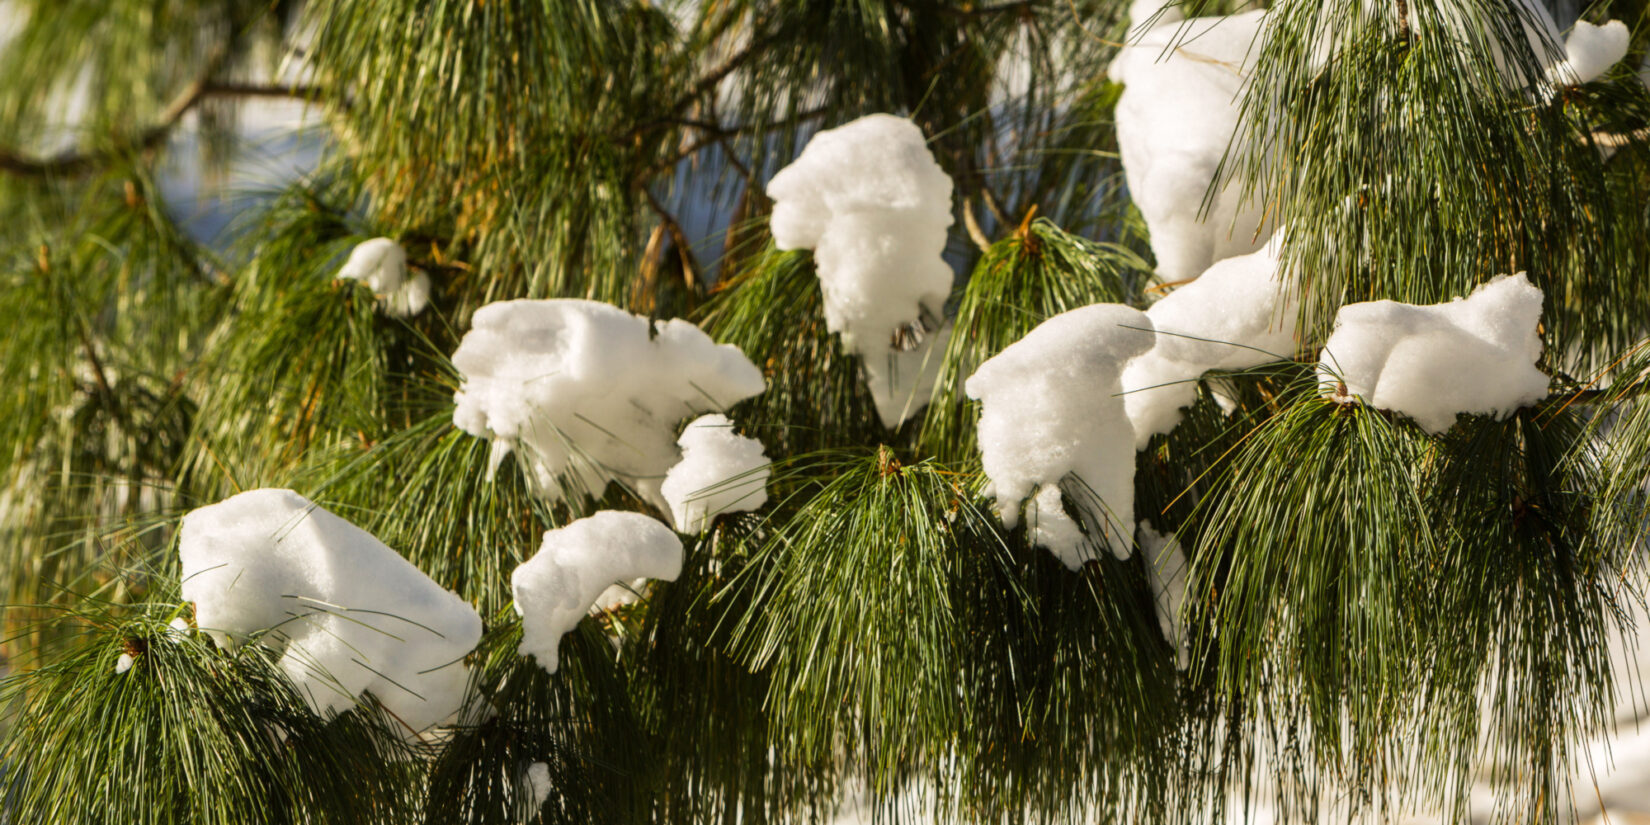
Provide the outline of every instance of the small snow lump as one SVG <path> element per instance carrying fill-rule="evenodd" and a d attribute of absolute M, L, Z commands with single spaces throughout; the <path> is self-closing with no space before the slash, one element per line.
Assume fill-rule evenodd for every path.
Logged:
<path fill-rule="evenodd" d="M 717 515 L 728 512 L 746 512 L 758 509 L 767 502 L 766 483 L 770 474 L 770 462 L 760 441 L 734 433 L 731 421 L 718 413 L 700 417 L 689 424 L 677 441 L 682 453 L 682 460 L 669 470 L 662 485 L 662 493 L 668 502 L 676 530 L 683 533 L 697 533 L 707 528 Z"/>
<path fill-rule="evenodd" d="M 1216 262 L 1197 279 L 1179 287 L 1145 311 L 1157 333 L 1153 349 L 1128 363 L 1122 377 L 1125 406 L 1135 429 L 1135 449 L 1144 449 L 1152 436 L 1172 430 L 1182 417 L 1182 409 L 1195 401 L 1196 380 L 1211 369 L 1241 369 L 1290 358 L 1294 354 L 1298 303 L 1292 286 L 1283 282 L 1281 262 L 1282 232 L 1258 251 Z"/>
<path fill-rule="evenodd" d="M 1340 308 L 1332 334 L 1323 348 L 1318 369 L 1321 395 L 1346 404 L 1355 397 L 1372 406 L 1406 415 L 1429 433 L 1439 434 L 1454 425 L 1458 414 L 1469 413 L 1504 417 L 1547 396 L 1550 381 L 1535 365 L 1543 349 L 1537 329 L 1544 295 L 1523 273 L 1495 278 L 1477 288 L 1469 296 L 1441 304 L 1420 306 L 1388 300 L 1350 304 Z"/>
<path fill-rule="evenodd" d="M 682 545 L 675 532 L 657 520 L 632 512 L 604 511 L 545 533 L 539 552 L 514 570 L 511 579 L 516 611 L 522 618 L 523 637 L 518 652 L 531 657 L 548 672 L 555 673 L 559 665 L 559 645 L 563 636 L 572 631 L 609 586 L 642 578 L 673 580 L 680 574 L 683 561 Z"/>
<path fill-rule="evenodd" d="M 430 294 L 430 280 L 426 274 L 419 272 L 408 278 L 405 250 L 392 239 L 380 237 L 363 242 L 354 247 L 345 263 L 336 276 L 340 280 L 355 280 L 367 285 L 378 296 L 380 309 L 387 315 L 398 318 L 410 317 L 418 314 L 427 306 Z"/>
<path fill-rule="evenodd" d="M 1095 546 L 1108 546 L 1119 558 L 1128 554 L 1133 534 L 1134 431 L 1126 415 L 1120 386 L 1123 364 L 1153 347 L 1152 320 L 1143 312 L 1117 304 L 1097 304 L 1066 312 L 1049 319 L 981 365 L 965 382 L 966 395 L 982 402 L 978 438 L 989 489 L 1008 528 L 1018 524 L 1021 501 L 1036 496 L 1027 514 L 1037 518 L 1032 539 L 1047 548 L 1071 569 L 1079 568 L 1089 553 L 1072 515 L 1065 512 L 1060 493 L 1063 481 L 1067 495 L 1080 503 L 1082 522 Z"/>

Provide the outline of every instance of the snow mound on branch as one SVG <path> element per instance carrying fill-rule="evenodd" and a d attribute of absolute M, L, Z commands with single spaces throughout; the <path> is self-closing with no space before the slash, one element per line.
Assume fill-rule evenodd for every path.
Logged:
<path fill-rule="evenodd" d="M 380 237 L 363 242 L 354 247 L 345 263 L 336 276 L 339 280 L 355 280 L 367 285 L 377 295 L 380 309 L 387 315 L 398 318 L 411 317 L 421 312 L 428 304 L 431 285 L 427 275 L 421 272 L 408 279 L 405 250 L 392 239 Z"/>
<path fill-rule="evenodd" d="M 1154 435 L 1171 431 L 1182 419 L 1182 409 L 1195 401 L 1197 379 L 1210 369 L 1236 370 L 1290 358 L 1294 354 L 1298 300 L 1292 287 L 1283 282 L 1281 257 L 1283 234 L 1280 230 L 1266 247 L 1249 254 L 1216 262 L 1197 279 L 1178 288 L 1146 310 L 1156 332 L 1154 348 L 1127 364 L 1122 375 L 1125 408 L 1135 429 L 1135 449 L 1143 449 Z"/>
<path fill-rule="evenodd" d="M 1476 288 L 1471 295 L 1442 304 L 1419 306 L 1387 300 L 1346 305 L 1338 312 L 1334 330 L 1324 347 L 1318 369 L 1321 395 L 1345 403 L 1355 396 L 1371 406 L 1407 415 L 1426 431 L 1436 434 L 1448 430 L 1461 412 L 1503 417 L 1546 396 L 1550 379 L 1534 366 L 1543 349 L 1537 329 L 1542 306 L 1543 293 L 1521 273 L 1500 276 Z"/>
<path fill-rule="evenodd" d="M 714 414 L 700 417 L 689 424 L 677 441 L 682 451 L 682 460 L 669 470 L 662 485 L 662 493 L 668 502 L 677 532 L 696 533 L 707 528 L 717 515 L 728 512 L 746 512 L 758 509 L 767 502 L 766 483 L 770 474 L 770 462 L 760 441 L 734 433 L 731 421 L 724 416 Z"/>
<path fill-rule="evenodd" d="M 1229 16 L 1194 18 L 1175 25 L 1161 24 L 1120 50 L 1110 67 L 1110 78 L 1125 85 L 1116 105 L 1116 130 L 1128 191 L 1146 222 L 1159 277 L 1170 282 L 1195 278 L 1216 260 L 1255 251 L 1268 235 L 1259 205 L 1231 185 L 1219 191 L 1205 216 L 1202 212 L 1203 202 L 1238 124 L 1251 51 L 1267 17 L 1263 10 Z M 1151 6 L 1147 16 L 1163 3 L 1142 2 L 1135 7 Z"/>
<path fill-rule="evenodd" d="M 632 512 L 604 511 L 545 533 L 539 552 L 514 570 L 511 579 L 516 611 L 522 618 L 523 637 L 518 651 L 524 656 L 532 656 L 547 672 L 554 673 L 558 667 L 559 644 L 563 636 L 573 630 L 609 586 L 642 578 L 673 580 L 680 574 L 683 561 L 682 545 L 676 534 L 657 520 Z"/>
<path fill-rule="evenodd" d="M 1082 535 L 1061 503 L 1060 484 L 1070 478 L 1065 492 L 1082 506 L 1078 514 L 1096 545 L 1105 544 L 1119 557 L 1127 556 L 1133 536 L 1134 435 L 1120 395 L 1123 364 L 1152 347 L 1152 319 L 1138 310 L 1115 304 L 1096 304 L 1063 313 L 1047 320 L 980 366 L 964 383 L 967 395 L 982 402 L 978 439 L 989 487 L 1007 527 L 1017 526 L 1021 501 L 1036 496 L 1027 513 L 1036 517 L 1032 540 L 1047 547 L 1071 569 L 1079 568 L 1088 555 Z"/>
<path fill-rule="evenodd" d="M 814 249 L 827 329 L 840 335 L 846 351 L 862 356 L 872 394 L 884 427 L 895 428 L 928 402 L 949 327 L 942 329 L 943 306 L 953 281 L 953 272 L 942 257 L 952 216 L 952 182 L 930 154 L 920 129 L 908 119 L 878 113 L 814 135 L 797 159 L 774 176 L 765 191 L 775 201 L 770 227 L 778 249 Z"/>
<path fill-rule="evenodd" d="M 619 481 L 662 510 L 668 506 L 660 491 L 661 480 L 679 458 L 675 437 L 676 424 L 685 417 L 727 407 L 764 391 L 762 372 L 733 345 L 718 345 L 691 323 L 676 319 L 655 324 L 607 304 L 584 300 L 509 300 L 480 307 L 452 360 L 464 380 L 455 398 L 454 424 L 468 433 L 493 440 L 493 466 L 518 447 L 526 476 L 538 494 L 554 502 L 562 499 L 567 488 L 599 497 L 610 481 Z"/>
<path fill-rule="evenodd" d="M 1549 69 L 1548 76 L 1551 82 L 1560 85 L 1572 85 L 1590 82 L 1598 78 L 1626 56 L 1630 40 L 1630 32 L 1623 22 L 1614 19 L 1600 27 L 1584 21 L 1577 21 L 1564 43 L 1565 58 Z"/>
<path fill-rule="evenodd" d="M 261 641 L 283 651 L 278 664 L 318 714 L 348 710 L 363 693 L 371 692 L 388 711 L 415 732 L 445 721 L 461 708 L 468 674 L 461 660 L 480 641 L 481 621 L 474 609 L 370 534 L 289 490 L 257 489 L 193 511 L 183 517 L 179 538 L 183 598 L 195 604 L 196 625 L 223 646 L 267 630 Z"/>

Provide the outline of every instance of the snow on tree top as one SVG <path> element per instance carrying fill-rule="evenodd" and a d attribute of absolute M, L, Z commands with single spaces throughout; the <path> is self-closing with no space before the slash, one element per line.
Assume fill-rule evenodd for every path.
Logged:
<path fill-rule="evenodd" d="M 1505 416 L 1546 396 L 1550 381 L 1535 365 L 1543 350 L 1537 327 L 1542 307 L 1543 293 L 1521 273 L 1496 278 L 1476 288 L 1471 295 L 1445 303 L 1421 306 L 1386 300 L 1345 305 L 1336 316 L 1335 329 L 1323 349 L 1318 368 L 1321 394 L 1342 403 L 1356 397 L 1373 406 L 1407 415 L 1429 433 L 1441 433 L 1453 426 L 1459 413 Z"/>
<path fill-rule="evenodd" d="M 539 552 L 514 570 L 511 579 L 516 611 L 522 618 L 523 635 L 519 650 L 522 656 L 532 656 L 547 672 L 554 673 L 559 665 L 559 644 L 563 636 L 574 629 L 608 587 L 640 578 L 674 580 L 680 573 L 683 560 L 682 544 L 674 532 L 657 520 L 632 512 L 602 511 L 545 533 Z"/>
<path fill-rule="evenodd" d="M 380 237 L 363 242 L 354 247 L 345 263 L 336 276 L 339 280 L 354 280 L 365 284 L 378 296 L 380 309 L 387 315 L 400 318 L 411 317 L 422 311 L 428 303 L 430 291 L 429 277 L 421 272 L 407 279 L 406 255 L 403 248 L 392 239 Z"/>
<path fill-rule="evenodd" d="M 318 714 L 346 710 L 364 693 L 371 692 L 388 711 L 414 731 L 443 722 L 461 707 L 468 677 L 461 660 L 479 641 L 482 623 L 473 608 L 370 534 L 289 490 L 259 488 L 193 511 L 183 517 L 179 538 L 183 598 L 194 603 L 197 626 L 225 646 L 266 630 L 260 641 L 283 650 L 278 664 Z"/>
<path fill-rule="evenodd" d="M 1084 546 L 1055 494 L 1046 492 L 1070 476 L 1085 489 L 1071 490 L 1076 498 L 1089 500 L 1088 524 L 1118 556 L 1126 556 L 1133 537 L 1134 434 L 1120 393 L 1123 364 L 1152 348 L 1152 320 L 1143 312 L 1117 304 L 1098 304 L 1072 310 L 1049 319 L 981 365 L 966 381 L 965 392 L 983 404 L 977 433 L 985 471 L 1006 527 L 1015 527 L 1021 500 L 1037 496 L 1028 513 L 1054 520 L 1033 537 L 1074 569 L 1084 561 Z"/>
<path fill-rule="evenodd" d="M 907 119 L 879 113 L 815 134 L 798 158 L 774 176 L 766 190 L 775 203 L 769 227 L 779 249 L 814 249 L 828 330 L 840 334 L 845 350 L 861 355 L 876 406 L 884 426 L 896 427 L 926 403 L 949 328 L 941 329 L 943 306 L 953 281 L 953 272 L 942 257 L 952 216 L 952 182 L 931 155 L 920 130 Z"/>
<path fill-rule="evenodd" d="M 762 372 L 734 346 L 717 344 L 694 325 L 678 319 L 655 323 L 607 304 L 577 299 L 505 301 L 484 306 L 475 312 L 472 326 L 451 359 L 464 380 L 455 398 L 454 424 L 469 433 L 494 440 L 494 465 L 509 451 L 520 448 L 524 471 L 537 492 L 551 500 L 560 500 L 567 487 L 599 497 L 610 480 L 620 481 L 663 510 L 667 505 L 659 490 L 664 475 L 680 459 L 675 439 L 676 424 L 685 417 L 725 408 L 764 391 Z"/>
<path fill-rule="evenodd" d="M 746 512 L 758 509 L 767 502 L 766 483 L 770 474 L 770 462 L 760 441 L 734 433 L 731 421 L 721 414 L 701 416 L 689 424 L 678 439 L 683 459 L 670 469 L 662 485 L 662 493 L 668 501 L 676 529 L 683 533 L 696 533 L 706 529 L 717 515 L 727 512 Z"/>

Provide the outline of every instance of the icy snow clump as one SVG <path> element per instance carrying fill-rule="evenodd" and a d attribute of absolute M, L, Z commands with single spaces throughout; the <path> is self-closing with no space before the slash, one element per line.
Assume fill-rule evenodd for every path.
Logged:
<path fill-rule="evenodd" d="M 602 511 L 545 533 L 539 552 L 512 572 L 512 589 L 517 613 L 522 617 L 523 635 L 518 652 L 531 657 L 550 674 L 557 670 L 560 639 L 575 628 L 603 592 L 612 585 L 642 578 L 673 580 L 680 574 L 683 561 L 682 545 L 675 533 L 661 522 L 636 512 Z"/>
<path fill-rule="evenodd" d="M 668 470 L 679 461 L 674 428 L 682 418 L 727 407 L 764 391 L 762 372 L 733 345 L 718 345 L 691 323 L 675 319 L 655 324 L 607 304 L 584 300 L 509 300 L 480 307 L 452 360 L 464 379 L 455 399 L 454 424 L 468 433 L 493 440 L 493 466 L 516 449 L 529 482 L 541 496 L 557 502 L 569 489 L 599 497 L 610 481 L 619 481 L 662 510 L 668 505 L 659 488 Z"/>
<path fill-rule="evenodd" d="M 677 441 L 682 451 L 682 460 L 670 469 L 662 483 L 662 493 L 668 502 L 677 532 L 696 533 L 706 528 L 717 515 L 728 512 L 746 512 L 758 509 L 767 502 L 766 483 L 770 474 L 770 462 L 760 441 L 734 433 L 731 421 L 721 414 L 701 416 L 689 424 Z"/>
<path fill-rule="evenodd" d="M 1318 368 L 1321 394 L 1344 404 L 1356 396 L 1372 406 L 1404 414 L 1434 435 L 1449 429 L 1461 413 L 1505 416 L 1546 396 L 1550 379 L 1534 366 L 1543 351 L 1537 328 L 1542 306 L 1543 293 L 1521 273 L 1496 278 L 1478 287 L 1467 297 L 1440 304 L 1420 306 L 1388 300 L 1345 305 L 1337 314 L 1334 330 L 1324 347 Z"/>
<path fill-rule="evenodd" d="M 257 489 L 193 511 L 183 518 L 179 536 L 183 599 L 195 604 L 196 625 L 222 645 L 233 644 L 252 634 L 268 631 L 260 640 L 283 651 L 278 664 L 318 714 L 346 710 L 364 693 L 371 692 L 386 709 L 415 732 L 445 721 L 461 708 L 468 675 L 461 660 L 479 641 L 482 623 L 471 605 L 441 587 L 377 538 L 289 490 Z"/>
<path fill-rule="evenodd" d="M 392 239 L 380 237 L 363 242 L 354 247 L 344 265 L 336 275 L 337 279 L 358 281 L 370 287 L 378 298 L 380 310 L 391 317 L 404 318 L 416 315 L 428 305 L 431 284 L 427 275 L 420 271 L 408 279 L 405 250 Z"/>
<path fill-rule="evenodd" d="M 1007 527 L 1016 526 L 1021 501 L 1036 496 L 1027 507 L 1028 518 L 1035 518 L 1033 540 L 1049 549 L 1073 570 L 1087 560 L 1087 549 L 1074 519 L 1061 505 L 1060 484 L 1071 477 L 1066 493 L 1084 506 L 1078 514 L 1096 546 L 1104 544 L 1120 557 L 1128 555 L 1133 533 L 1134 434 L 1120 393 L 1123 364 L 1153 347 L 1152 320 L 1143 312 L 1121 305 L 1097 303 L 1052 317 L 981 365 L 964 383 L 967 395 L 982 402 L 978 439 L 989 487 Z"/>
<path fill-rule="evenodd" d="M 828 329 L 840 334 L 845 350 L 861 356 L 882 424 L 894 428 L 927 403 L 950 327 L 942 327 L 943 308 L 954 274 L 942 257 L 952 216 L 952 181 L 934 160 L 918 127 L 907 119 L 878 113 L 814 135 L 799 157 L 770 180 L 766 192 L 775 202 L 770 225 L 778 249 L 814 249 Z"/>
<path fill-rule="evenodd" d="M 1269 244 L 1256 252 L 1219 261 L 1193 281 L 1178 288 L 1146 310 L 1156 332 L 1154 348 L 1125 365 L 1122 378 L 1125 406 L 1135 431 L 1135 449 L 1144 449 L 1152 436 L 1172 430 L 1182 418 L 1181 409 L 1195 402 L 1197 378 L 1212 369 L 1236 370 L 1288 358 L 1294 355 L 1298 301 L 1293 289 L 1283 282 L 1281 260 L 1283 233 L 1279 232 Z"/>
<path fill-rule="evenodd" d="M 1206 216 L 1201 213 L 1204 199 L 1237 126 L 1252 46 L 1266 21 L 1265 10 L 1222 17 L 1204 17 L 1173 23 L 1179 16 L 1171 8 L 1160 17 L 1158 25 L 1120 50 L 1109 70 L 1110 77 L 1125 86 L 1116 106 L 1116 132 L 1129 193 L 1146 221 L 1160 279 L 1172 282 L 1195 278 L 1217 260 L 1256 250 L 1267 237 L 1259 204 L 1242 196 L 1237 186 L 1220 190 Z M 1163 3 L 1143 1 L 1133 6 L 1137 26 Z"/>

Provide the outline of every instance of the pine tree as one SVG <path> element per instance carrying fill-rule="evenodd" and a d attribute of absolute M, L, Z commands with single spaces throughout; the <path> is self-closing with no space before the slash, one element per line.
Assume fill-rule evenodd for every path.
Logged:
<path fill-rule="evenodd" d="M 852 795 L 886 821 L 1214 822 L 1255 807 L 1297 822 L 1428 813 L 1445 821 L 1560 822 L 1591 789 L 1584 743 L 1613 734 L 1622 673 L 1607 650 L 1641 605 L 1650 411 L 1645 401 L 1650 93 L 1634 71 L 1645 48 L 1642 2 L 1609 0 L 1582 18 L 1630 24 L 1629 58 L 1600 73 L 1562 70 L 1564 43 L 1529 35 L 1551 11 L 1526 0 L 1289 0 L 1235 46 L 1233 125 L 1210 130 L 1214 155 L 1172 158 L 1184 232 L 1239 245 L 1277 273 L 1268 331 L 1293 330 L 1282 348 L 1180 337 L 1249 354 L 1121 394 L 1094 390 L 1068 419 L 1087 427 L 1167 387 L 1186 403 L 1137 439 L 1129 509 L 1091 473 L 1048 479 L 1032 503 L 1007 498 L 983 412 L 981 366 L 1086 306 L 1160 306 L 1224 254 L 1184 255 L 1144 174 L 1125 110 L 1151 105 L 1135 67 L 1200 54 L 1190 17 L 1241 14 L 1240 3 L 1097 0 L 15 0 L 14 32 L 0 49 L 0 509 L 5 663 L 0 820 L 35 823 L 752 823 L 821 820 Z M 766 449 L 763 504 L 683 527 L 680 573 L 643 582 L 578 622 L 547 662 L 511 581 L 552 532 L 607 510 L 672 520 L 655 476 L 610 473 L 588 444 L 566 444 L 574 470 L 546 480 L 521 442 L 509 453 L 455 421 L 455 394 L 477 385 L 457 354 L 481 309 L 505 300 L 590 299 L 656 322 L 682 318 L 759 367 L 766 389 L 734 404 L 702 404 Z M 458 714 L 419 731 L 381 688 L 320 715 L 272 627 L 260 645 L 199 622 L 178 534 L 185 514 L 258 488 L 288 488 L 374 536 L 479 615 Z M 880 112 L 910 119 L 954 188 L 943 258 L 956 274 L 949 295 L 883 339 L 843 334 L 821 280 L 831 254 L 783 242 L 770 182 L 819 133 Z M 1520 271 L 1539 294 L 1540 393 L 1504 409 L 1449 408 L 1442 428 L 1417 411 L 1487 379 L 1454 344 L 1427 350 L 1422 398 L 1386 403 L 1324 351 L 1354 303 L 1446 303 Z M 221 237 L 192 236 L 160 181 L 180 163 L 220 173 L 251 151 L 235 130 L 241 106 L 268 97 L 308 101 L 323 152 L 312 172 L 250 198 Z M 891 419 L 875 388 L 882 353 L 919 353 L 933 386 Z M 1487 773 L 1498 791 L 1488 807 L 1470 796 Z M 1178 112 L 1194 132 L 1219 112 Z"/>

